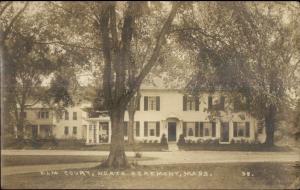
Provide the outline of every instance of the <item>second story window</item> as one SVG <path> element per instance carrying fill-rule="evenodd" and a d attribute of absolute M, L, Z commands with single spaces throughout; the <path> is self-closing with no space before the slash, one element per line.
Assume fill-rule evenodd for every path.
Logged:
<path fill-rule="evenodd" d="M 144 111 L 153 110 L 159 111 L 160 109 L 160 97 L 158 96 L 145 96 L 144 99 Z"/>
<path fill-rule="evenodd" d="M 219 100 L 218 98 L 216 101 L 213 101 L 213 97 L 212 96 L 208 96 L 208 110 L 224 110 L 225 108 L 225 96 L 221 96 Z"/>
<path fill-rule="evenodd" d="M 69 112 L 67 111 L 65 111 L 65 120 L 69 120 Z"/>
<path fill-rule="evenodd" d="M 183 111 L 199 111 L 199 97 L 185 96 L 183 96 Z"/>
<path fill-rule="evenodd" d="M 73 120 L 77 120 L 77 112 L 73 112 Z"/>
<path fill-rule="evenodd" d="M 48 119 L 49 117 L 49 112 L 47 111 L 40 111 L 39 114 L 39 119 Z"/>

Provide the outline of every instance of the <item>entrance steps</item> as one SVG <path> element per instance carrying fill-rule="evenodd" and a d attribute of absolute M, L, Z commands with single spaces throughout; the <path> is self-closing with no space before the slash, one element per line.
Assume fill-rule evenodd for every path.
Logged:
<path fill-rule="evenodd" d="M 173 152 L 174 151 L 179 151 L 179 149 L 176 142 L 172 143 L 169 142 L 168 145 L 168 150 Z"/>

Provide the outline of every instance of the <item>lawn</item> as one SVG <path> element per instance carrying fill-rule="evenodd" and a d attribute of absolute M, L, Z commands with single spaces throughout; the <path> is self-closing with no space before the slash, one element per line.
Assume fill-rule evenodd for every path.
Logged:
<path fill-rule="evenodd" d="M 99 162 L 99 163 L 107 157 L 105 156 L 82 156 L 62 155 L 64 156 L 58 155 L 8 155 L 3 155 L 1 156 L 3 165 L 1 166 L 15 166 L 32 165 L 53 164 L 81 163 L 88 162 Z M 138 158 L 128 157 L 129 162 L 130 161 L 135 160 L 145 160 L 154 159 L 152 158 L 146 157 Z"/>
<path fill-rule="evenodd" d="M 125 188 L 132 189 L 136 188 L 157 189 L 235 189 L 271 189 L 269 188 L 283 189 L 300 188 L 299 173 L 299 168 L 295 167 L 295 163 L 235 163 L 233 164 L 195 164 L 173 165 L 149 166 L 138 166 L 134 168 L 123 170 L 90 169 L 88 168 L 60 171 L 51 171 L 38 173 L 24 174 L 5 176 L 2 182 L 2 188 L 76 188 L 74 189 L 82 188 L 89 189 Z"/>

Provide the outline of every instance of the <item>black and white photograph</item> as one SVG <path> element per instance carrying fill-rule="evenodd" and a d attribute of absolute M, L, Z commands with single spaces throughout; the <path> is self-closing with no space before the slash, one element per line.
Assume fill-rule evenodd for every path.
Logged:
<path fill-rule="evenodd" d="M 1 116 L 1 189 L 300 189 L 300 3 L 294 1 L 118 1 L 0 1 Z"/>

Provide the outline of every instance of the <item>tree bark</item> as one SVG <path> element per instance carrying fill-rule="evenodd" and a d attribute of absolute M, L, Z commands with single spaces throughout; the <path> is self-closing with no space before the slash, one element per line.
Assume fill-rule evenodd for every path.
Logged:
<path fill-rule="evenodd" d="M 128 110 L 129 119 L 128 126 L 128 143 L 130 144 L 134 144 L 134 113 L 132 113 L 132 112 Z"/>
<path fill-rule="evenodd" d="M 110 149 L 110 153 L 108 157 L 101 165 L 102 167 L 115 168 L 125 168 L 129 166 L 125 153 L 124 142 L 124 137 L 123 133 L 124 125 L 124 115 L 125 109 L 114 109 L 116 110 L 112 110 L 110 115 L 111 119 L 112 127 L 111 142 Z"/>
<path fill-rule="evenodd" d="M 269 106 L 268 111 L 265 117 L 266 134 L 266 137 L 265 144 L 269 146 L 274 146 L 274 136 L 276 121 L 275 122 L 276 114 L 276 108 L 273 106 Z"/>

